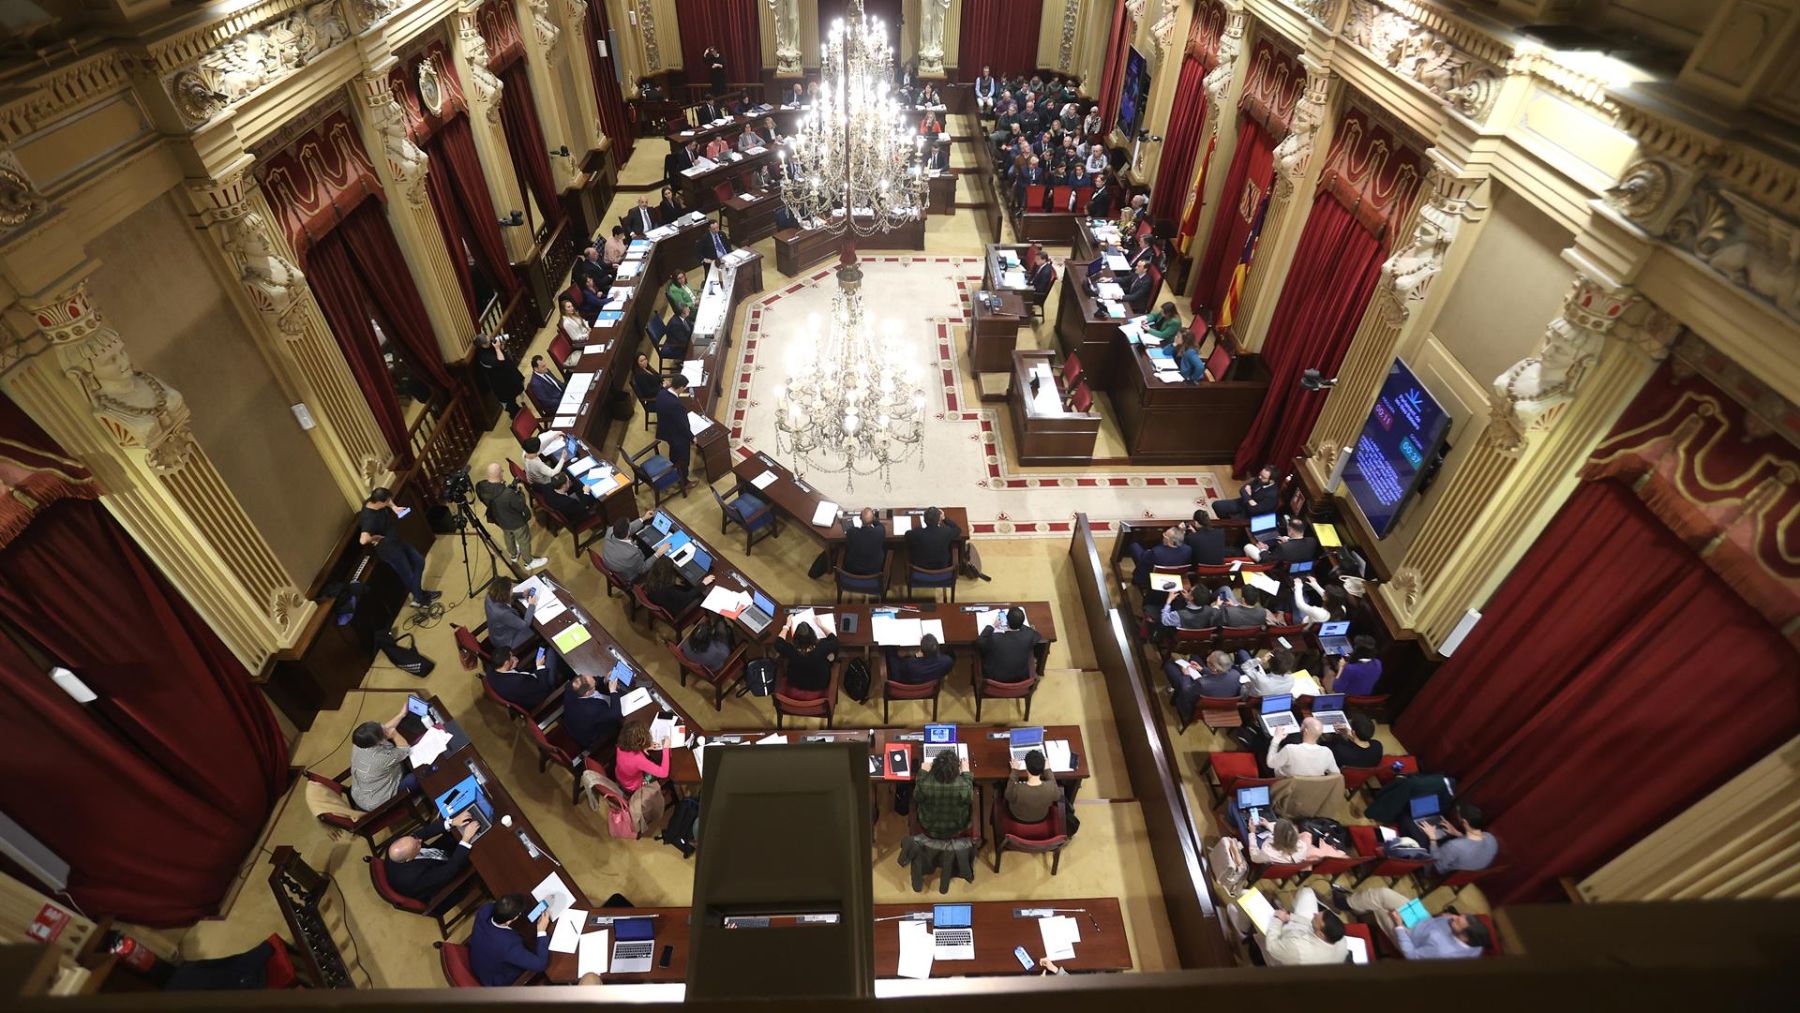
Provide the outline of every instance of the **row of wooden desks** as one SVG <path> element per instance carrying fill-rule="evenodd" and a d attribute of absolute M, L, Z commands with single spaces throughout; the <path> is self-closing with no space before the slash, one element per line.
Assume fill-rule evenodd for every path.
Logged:
<path fill-rule="evenodd" d="M 923 758 L 953 747 L 947 745 L 926 747 L 923 731 L 919 729 L 887 728 L 831 729 L 781 732 L 755 731 L 709 734 L 703 751 L 708 755 L 718 747 L 827 742 L 867 742 L 873 766 L 881 760 L 890 746 L 905 746 L 910 750 L 913 771 L 924 772 L 928 765 Z M 1011 777 L 1010 728 L 998 726 L 958 726 L 958 744 L 967 755 L 966 768 L 978 782 L 999 782 Z M 1079 725 L 1043 726 L 1044 741 L 1067 743 L 1071 760 L 1069 769 L 1050 772 L 1057 782 L 1079 783 L 1090 776 L 1089 760 Z M 701 769 L 691 748 L 671 750 L 670 779 L 677 784 L 700 785 Z M 870 781 L 876 786 L 888 780 L 872 769 Z"/>
<path fill-rule="evenodd" d="M 748 153 L 733 151 L 727 154 L 715 165 L 702 171 L 684 170 L 675 176 L 677 187 L 688 207 L 705 212 L 717 210 L 723 202 L 715 189 L 722 183 L 731 183 L 734 193 L 741 192 L 740 177 L 748 176 L 777 158 L 776 147 L 766 146 Z"/>
<path fill-rule="evenodd" d="M 968 960 L 933 960 L 932 978 L 1027 974 L 1014 956 L 1014 949 L 1021 946 L 1035 959 L 1045 954 L 1038 918 L 1053 911 L 1078 919 L 1081 935 L 1074 957 L 1057 962 L 1064 970 L 1093 972 L 1130 970 L 1133 966 L 1120 902 L 1110 898 L 975 902 L 969 905 L 975 956 Z M 655 930 L 654 951 L 659 957 L 666 946 L 671 950 L 667 967 L 653 961 L 651 971 L 633 974 L 605 973 L 601 979 L 610 984 L 686 982 L 691 948 L 693 908 L 685 907 L 589 909 L 588 929 L 604 929 L 612 919 L 652 917 Z M 930 916 L 934 906 L 929 904 L 875 904 L 875 973 L 878 978 L 899 978 L 900 924 Z M 576 954 L 552 953 L 548 977 L 558 983 L 578 980 Z M 767 930 L 777 931 L 794 922 L 794 916 L 772 916 Z M 744 927 L 733 931 L 764 931 L 760 928 Z"/>
<path fill-rule="evenodd" d="M 796 228 L 775 232 L 777 269 L 787 276 L 797 275 L 807 268 L 838 254 L 843 237 L 826 228 Z M 857 249 L 862 250 L 923 250 L 925 246 L 925 224 L 922 216 L 909 220 L 894 228 L 865 237 L 857 237 Z M 859 220 L 868 216 L 858 215 Z"/>
<path fill-rule="evenodd" d="M 764 121 L 772 118 L 784 135 L 792 134 L 805 111 L 801 106 L 786 105 L 762 108 L 718 122 L 667 133 L 666 138 L 672 151 L 693 141 L 704 146 L 717 137 L 723 136 L 735 139 L 746 126 L 754 127 L 761 137 Z"/>
<path fill-rule="evenodd" d="M 821 505 L 829 501 L 814 488 L 764 452 L 739 459 L 733 467 L 736 478 L 751 494 L 767 501 L 791 523 L 808 531 L 829 549 L 843 545 L 847 537 L 843 525 L 835 518 L 845 511 L 855 514 L 860 509 L 852 504 L 837 504 L 839 511 L 825 526 L 812 523 Z M 886 527 L 886 542 L 891 549 L 904 545 L 905 531 L 900 530 L 902 522 L 908 530 L 923 523 L 924 507 L 911 508 L 881 508 L 875 512 Z M 944 519 L 955 524 L 960 531 L 959 544 L 966 542 L 970 524 L 966 507 L 940 508 Z M 763 481 L 764 474 L 773 474 L 773 480 Z"/>

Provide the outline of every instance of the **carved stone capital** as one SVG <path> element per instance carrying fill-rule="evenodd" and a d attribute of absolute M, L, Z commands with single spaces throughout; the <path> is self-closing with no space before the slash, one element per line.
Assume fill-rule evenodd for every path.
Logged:
<path fill-rule="evenodd" d="M 1673 216 L 1663 238 L 1737 286 L 1770 303 L 1790 319 L 1800 320 L 1800 225 L 1709 177 L 1697 183 L 1684 205 Z"/>
<path fill-rule="evenodd" d="M 481 3 L 470 1 L 457 11 L 458 43 L 469 65 L 469 78 L 467 96 L 474 106 L 482 109 L 488 122 L 495 125 L 500 122 L 499 98 L 504 85 L 489 69 L 489 56 L 484 38 L 480 32 L 477 14 Z"/>
<path fill-rule="evenodd" d="M 1166 56 L 1177 20 L 1178 10 L 1181 0 L 1162 0 L 1160 17 L 1150 28 L 1150 35 L 1156 61 L 1160 63 Z"/>
<path fill-rule="evenodd" d="M 1134 35 L 1142 21 L 1147 4 L 1147 0 L 1125 0 L 1128 14 Z"/>
<path fill-rule="evenodd" d="M 1420 5 L 1402 5 L 1420 16 L 1419 20 L 1376 0 L 1350 0 L 1349 12 L 1340 37 L 1398 75 L 1426 89 L 1459 114 L 1479 123 L 1490 112 L 1505 74 L 1501 67 L 1465 47 L 1467 32 L 1457 32 L 1437 14 Z"/>
<path fill-rule="evenodd" d="M 377 25 L 401 5 L 402 0 L 347 0 L 345 6 L 355 30 L 359 33 Z"/>
<path fill-rule="evenodd" d="M 179 53 L 185 58 L 199 49 L 198 56 L 185 66 L 174 66 L 161 79 L 174 108 L 190 127 L 202 125 L 226 108 L 270 86 L 316 60 L 351 36 L 351 28 L 336 0 L 320 0 L 314 3 L 293 7 L 271 19 L 255 24 L 201 51 L 204 41 L 199 36 L 188 45 L 159 46 L 153 55 L 159 62 Z M 376 0 L 355 0 L 361 4 Z"/>
<path fill-rule="evenodd" d="M 15 155 L 10 151 L 0 151 L 0 235 L 19 228 L 51 209 L 50 204 L 36 189 Z"/>
<path fill-rule="evenodd" d="M 1426 298 L 1433 280 L 1442 269 L 1444 259 L 1464 222 L 1473 220 L 1479 210 L 1470 198 L 1472 188 L 1435 165 L 1427 174 L 1425 197 L 1420 206 L 1411 240 L 1408 245 L 1395 251 L 1382 266 L 1374 303 L 1384 322 L 1396 329 L 1404 324 L 1414 307 Z"/>
<path fill-rule="evenodd" d="M 382 149 L 392 180 L 402 191 L 411 205 L 417 209 L 427 204 L 426 177 L 429 170 L 429 156 L 412 140 L 407 119 L 385 73 L 376 73 L 359 78 L 369 119 L 381 137 Z"/>
<path fill-rule="evenodd" d="M 1216 140 L 1223 120 L 1222 112 L 1226 106 L 1245 32 L 1245 14 L 1240 6 L 1227 5 L 1224 25 L 1215 55 L 1215 65 L 1204 77 L 1202 86 L 1207 96 L 1208 133 Z"/>
<path fill-rule="evenodd" d="M 282 250 L 272 226 L 255 210 L 222 225 L 223 247 L 239 266 L 241 281 L 251 302 L 279 333 L 291 339 L 304 334 L 305 316 L 301 311 L 309 292 L 303 272 Z"/>
<path fill-rule="evenodd" d="M 1274 159 L 1277 176 L 1277 193 L 1284 198 L 1291 196 L 1293 189 L 1305 172 L 1320 128 L 1324 120 L 1331 76 L 1327 71 L 1308 66 L 1306 90 L 1296 103 L 1289 126 L 1289 133 L 1274 149 Z"/>
<path fill-rule="evenodd" d="M 527 0 L 531 13 L 531 17 L 534 33 L 539 44 L 547 50 L 554 46 L 560 35 L 560 30 L 550 17 L 550 0 Z"/>
<path fill-rule="evenodd" d="M 1537 351 L 1502 373 L 1492 384 L 1492 417 L 1488 435 L 1490 446 L 1514 456 L 1525 446 L 1525 435 L 1545 424 L 1552 411 L 1575 399 L 1586 375 L 1603 350 L 1607 335 L 1622 318 L 1641 303 L 1641 297 L 1632 287 L 1610 287 L 1586 276 L 1577 276 L 1564 303 L 1562 314 L 1550 323 Z"/>
<path fill-rule="evenodd" d="M 1416 617 L 1419 602 L 1423 594 L 1424 578 L 1417 568 L 1409 565 L 1402 565 L 1394 573 L 1386 588 L 1387 601 L 1403 625 L 1410 626 Z"/>
<path fill-rule="evenodd" d="M 304 594 L 293 586 L 282 586 L 272 590 L 265 605 L 266 611 L 270 619 L 279 630 L 285 632 L 292 628 L 296 620 L 304 611 L 308 601 Z"/>
<path fill-rule="evenodd" d="M 153 375 L 134 368 L 118 333 L 105 324 L 82 283 L 47 302 L 28 306 L 34 320 L 58 352 L 63 369 L 85 394 L 93 415 L 120 447 L 143 450 L 152 470 L 164 474 L 182 469 L 195 451 L 188 410 L 181 394 Z"/>

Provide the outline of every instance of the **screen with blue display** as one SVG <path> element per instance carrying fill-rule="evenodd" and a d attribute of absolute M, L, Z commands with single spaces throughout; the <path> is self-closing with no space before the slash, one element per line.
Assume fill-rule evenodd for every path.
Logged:
<path fill-rule="evenodd" d="M 1128 138 L 1135 138 L 1138 128 L 1138 121 L 1148 95 L 1149 83 L 1145 57 L 1134 47 L 1129 49 L 1120 93 L 1117 119 L 1118 129 Z"/>
<path fill-rule="evenodd" d="M 1438 452 L 1450 425 L 1448 416 L 1402 361 L 1396 359 L 1357 441 L 1354 453 L 1343 474 L 1344 486 L 1378 537 L 1385 537 L 1393 527 L 1407 498 L 1414 492 L 1422 473 Z"/>

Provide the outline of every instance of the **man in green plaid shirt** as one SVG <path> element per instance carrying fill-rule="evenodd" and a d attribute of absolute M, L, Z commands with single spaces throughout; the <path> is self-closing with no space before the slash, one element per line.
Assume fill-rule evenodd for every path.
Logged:
<path fill-rule="evenodd" d="M 916 783 L 914 799 L 919 823 L 929 837 L 940 839 L 954 838 L 969 827 L 974 784 L 971 774 L 962 770 L 956 748 L 941 750 L 933 759 L 927 774 Z"/>

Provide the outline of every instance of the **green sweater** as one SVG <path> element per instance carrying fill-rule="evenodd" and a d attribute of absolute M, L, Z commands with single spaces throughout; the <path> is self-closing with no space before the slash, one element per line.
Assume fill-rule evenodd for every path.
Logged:
<path fill-rule="evenodd" d="M 1155 335 L 1161 340 L 1165 342 L 1173 338 L 1181 330 L 1181 323 L 1178 317 L 1163 318 L 1159 313 L 1151 313 L 1143 322 L 1142 329 L 1147 333 Z"/>
<path fill-rule="evenodd" d="M 695 292 L 689 287 L 671 280 L 667 288 L 668 300 L 672 307 L 693 307 L 696 300 Z"/>

